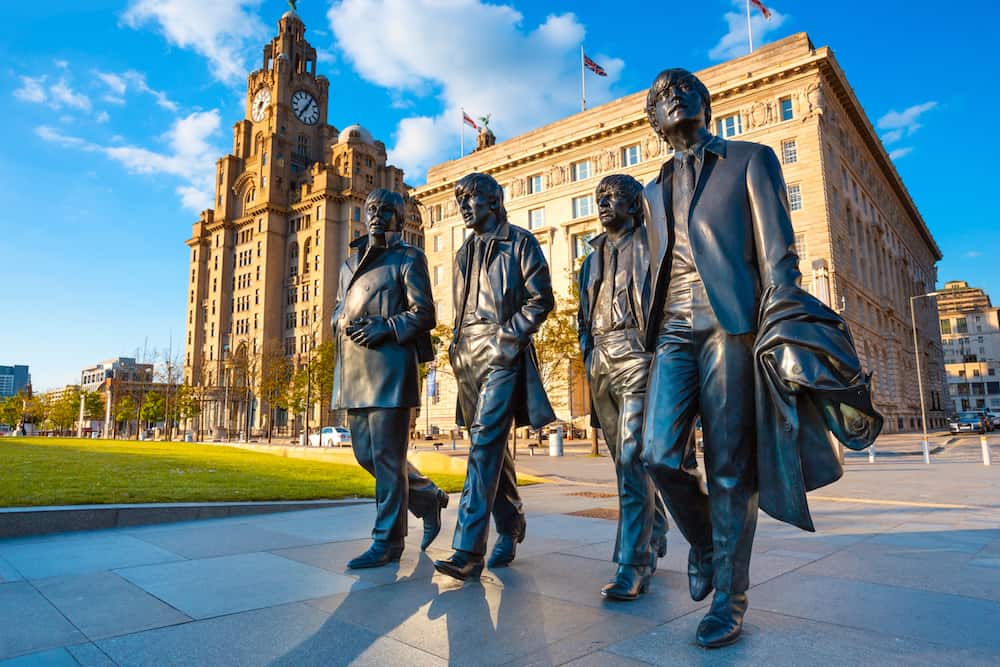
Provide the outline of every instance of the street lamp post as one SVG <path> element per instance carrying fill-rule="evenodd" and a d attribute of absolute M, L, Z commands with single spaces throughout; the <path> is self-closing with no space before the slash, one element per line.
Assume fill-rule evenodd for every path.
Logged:
<path fill-rule="evenodd" d="M 915 300 L 919 298 L 928 297 L 936 297 L 941 293 L 936 291 L 923 294 L 910 296 L 911 324 L 913 334 L 914 350 L 921 412 L 922 430 L 922 445 L 924 464 L 930 464 L 930 458 L 927 428 L 926 411 L 920 360 L 919 346 L 915 313 Z"/>

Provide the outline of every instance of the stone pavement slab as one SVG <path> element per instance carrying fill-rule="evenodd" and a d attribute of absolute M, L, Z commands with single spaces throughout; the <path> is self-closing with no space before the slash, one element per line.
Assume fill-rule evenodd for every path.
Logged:
<path fill-rule="evenodd" d="M 353 586 L 365 586 L 355 579 L 332 573 L 268 553 L 251 553 L 223 557 L 146 566 L 117 570 L 118 574 L 153 595 L 193 618 L 204 618 L 282 604 L 347 591 Z"/>
<path fill-rule="evenodd" d="M 0 556 L 6 560 L 27 579 L 38 579 L 71 574 L 102 571 L 132 566 L 181 560 L 180 556 L 118 531 L 110 530 L 52 536 L 22 538 L 0 541 Z"/>
<path fill-rule="evenodd" d="M 101 572 L 82 575 L 72 575 L 35 581 L 34 585 L 61 613 L 91 640 L 135 632 L 153 628 L 187 622 L 190 618 L 112 572 Z"/>
<path fill-rule="evenodd" d="M 10 658 L 22 654 L 86 641 L 86 637 L 38 592 L 28 582 L 0 583 L 0 659 Z"/>
<path fill-rule="evenodd" d="M 319 538 L 293 534 L 271 529 L 255 523 L 213 522 L 207 524 L 189 523 L 145 530 L 135 535 L 142 540 L 189 559 L 205 558 L 315 544 Z"/>

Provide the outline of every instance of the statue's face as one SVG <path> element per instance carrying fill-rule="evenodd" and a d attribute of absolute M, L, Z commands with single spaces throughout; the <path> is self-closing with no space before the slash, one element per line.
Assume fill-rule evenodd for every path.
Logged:
<path fill-rule="evenodd" d="M 633 217 L 630 210 L 631 202 L 624 196 L 614 191 L 609 188 L 598 192 L 596 196 L 599 219 L 604 227 L 612 229 L 619 229 Z"/>
<path fill-rule="evenodd" d="M 393 221 L 396 213 L 395 208 L 392 202 L 381 200 L 375 200 L 366 205 L 367 226 L 370 235 L 384 238 L 386 232 L 393 230 Z"/>
<path fill-rule="evenodd" d="M 658 124 L 662 131 L 670 132 L 682 124 L 689 125 L 693 123 L 704 125 L 704 104 L 701 96 L 694 86 L 691 78 L 684 78 L 673 82 L 659 94 L 655 107 L 655 116 Z"/>
<path fill-rule="evenodd" d="M 478 233 L 489 227 L 496 218 L 495 203 L 492 197 L 480 192 L 471 193 L 465 192 L 458 197 L 457 201 L 465 226 L 472 229 Z"/>

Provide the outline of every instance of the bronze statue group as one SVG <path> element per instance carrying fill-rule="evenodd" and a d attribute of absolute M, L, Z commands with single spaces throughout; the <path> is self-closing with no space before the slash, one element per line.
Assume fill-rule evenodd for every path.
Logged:
<path fill-rule="evenodd" d="M 874 442 L 883 421 L 870 402 L 869 377 L 863 373 L 846 323 L 835 313 L 802 289 L 783 177 L 774 151 L 763 145 L 710 135 L 710 94 L 700 80 L 685 70 L 669 69 L 657 76 L 648 93 L 646 111 L 651 127 L 674 151 L 646 188 L 630 176 L 618 174 L 601 179 L 595 194 L 602 231 L 579 273 L 578 333 L 591 392 L 593 425 L 600 427 L 616 466 L 620 513 L 613 557 L 618 570 L 600 594 L 611 600 L 632 601 L 646 592 L 658 560 L 666 554 L 667 511 L 689 544 L 688 577 L 693 600 L 714 596 L 695 638 L 705 648 L 724 646 L 739 638 L 747 605 L 750 559 L 758 509 L 806 530 L 814 530 L 805 494 L 842 476 L 838 442 L 858 450 Z M 514 425 L 539 429 L 555 419 L 540 376 L 532 338 L 555 305 L 547 262 L 534 234 L 508 222 L 500 185 L 488 174 L 472 173 L 456 182 L 455 197 L 469 235 L 455 256 L 453 339 L 448 353 L 458 389 L 456 424 L 468 430 L 470 449 L 451 556 L 433 563 L 438 572 L 460 580 L 479 577 L 483 569 L 510 565 L 527 526 L 507 440 Z M 348 563 L 349 568 L 377 567 L 399 560 L 404 546 L 407 508 L 423 520 L 422 550 L 437 536 L 449 497 L 407 461 L 411 409 L 419 405 L 418 364 L 434 358 L 430 335 L 436 319 L 424 252 L 399 240 L 405 205 L 399 194 L 378 188 L 366 198 L 367 236 L 358 239 L 341 272 L 333 325 L 338 347 L 332 408 L 347 410 L 356 458 L 376 480 L 376 517 L 371 548 Z M 704 480 L 696 459 L 694 427 L 702 418 Z M 498 535 L 487 560 L 486 549 L 491 515 Z"/>

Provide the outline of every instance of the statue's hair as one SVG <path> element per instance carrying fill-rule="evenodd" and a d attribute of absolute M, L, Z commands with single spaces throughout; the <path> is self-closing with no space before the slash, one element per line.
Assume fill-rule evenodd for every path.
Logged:
<path fill-rule="evenodd" d="M 385 202 L 389 203 L 393 206 L 394 212 L 395 227 L 393 231 L 402 232 L 406 215 L 405 201 L 402 195 L 396 192 L 382 188 L 376 188 L 370 192 L 365 201 L 365 206 L 366 212 L 369 205 L 374 202 Z"/>
<path fill-rule="evenodd" d="M 645 110 L 649 124 L 659 136 L 669 143 L 669 141 L 660 128 L 656 119 L 656 104 L 661 95 L 672 85 L 684 81 L 689 81 L 702 98 L 704 109 L 705 124 L 706 128 L 710 128 L 711 114 L 711 96 L 703 82 L 690 72 L 681 68 L 665 69 L 655 78 L 647 93 L 646 106 Z"/>
<path fill-rule="evenodd" d="M 503 200 L 503 189 L 491 175 L 474 171 L 455 182 L 454 193 L 457 200 L 464 194 L 483 194 L 491 198 L 498 221 L 502 224 L 507 222 L 507 214 Z"/>
<path fill-rule="evenodd" d="M 643 191 L 643 185 L 635 178 L 626 174 L 613 174 L 602 178 L 595 190 L 595 199 L 599 200 L 603 192 L 610 192 L 621 196 L 628 200 L 631 207 L 637 211 L 633 214 L 636 224 L 643 224 L 644 217 L 641 198 Z"/>

